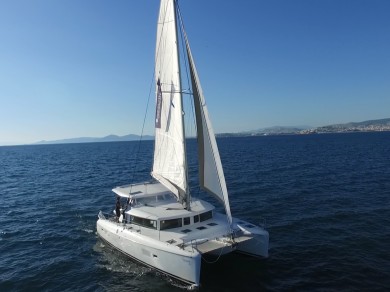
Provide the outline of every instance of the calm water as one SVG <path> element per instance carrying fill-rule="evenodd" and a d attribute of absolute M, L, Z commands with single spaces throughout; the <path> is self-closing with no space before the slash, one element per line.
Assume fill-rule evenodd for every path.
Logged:
<path fill-rule="evenodd" d="M 265 217 L 270 235 L 270 259 L 262 260 L 231 254 L 214 264 L 202 263 L 201 291 L 287 291 L 381 291 L 390 290 L 390 133 L 357 133 L 349 134 L 239 138 L 226 138 L 218 140 L 234 216 L 259 224 Z M 98 210 L 109 211 L 114 207 L 115 198 L 111 190 L 115 186 L 149 179 L 153 142 L 147 140 L 139 147 L 134 142 L 0 147 L 0 291 L 75 291 L 183 291 L 166 277 L 135 263 L 105 245 L 97 238 L 95 226 Z M 190 174 L 196 174 L 196 164 L 192 157 Z M 189 150 L 194 154 L 194 141 L 190 141 Z M 197 193 L 196 180 L 193 180 L 193 193 Z"/>

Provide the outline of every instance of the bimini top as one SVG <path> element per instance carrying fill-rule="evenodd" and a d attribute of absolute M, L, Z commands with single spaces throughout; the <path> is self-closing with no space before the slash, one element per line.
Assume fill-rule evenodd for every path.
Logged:
<path fill-rule="evenodd" d="M 149 182 L 120 186 L 113 189 L 114 193 L 121 197 L 133 199 L 133 203 L 132 208 L 126 211 L 127 214 L 153 220 L 180 218 L 185 216 L 196 215 L 213 210 L 214 206 L 207 202 L 199 200 L 191 200 L 191 211 L 187 211 L 178 201 L 171 191 L 160 183 L 155 181 L 152 182 Z"/>
<path fill-rule="evenodd" d="M 111 190 L 120 197 L 131 198 L 144 197 L 149 195 L 152 196 L 165 193 L 170 193 L 169 189 L 168 189 L 160 183 L 156 181 L 152 181 L 154 182 L 148 182 L 119 186 Z"/>

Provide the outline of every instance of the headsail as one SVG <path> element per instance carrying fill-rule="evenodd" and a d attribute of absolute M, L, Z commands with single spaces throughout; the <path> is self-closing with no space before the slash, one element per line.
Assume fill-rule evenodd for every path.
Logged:
<path fill-rule="evenodd" d="M 199 180 L 200 186 L 219 200 L 225 207 L 229 222 L 232 223 L 232 219 L 228 195 L 226 183 L 219 153 L 214 133 L 209 116 L 205 100 L 198 76 L 194 61 L 191 52 L 188 40 L 185 31 L 184 35 L 189 64 L 194 102 L 197 128 L 198 150 L 199 172 Z"/>
<path fill-rule="evenodd" d="M 176 13 L 174 0 L 161 0 L 157 30 L 156 50 L 155 59 L 156 96 L 155 144 L 152 176 L 159 181 L 174 193 L 182 201 L 186 201 L 187 185 L 187 177 L 185 147 L 185 140 L 181 92 L 178 46 L 176 23 Z"/>

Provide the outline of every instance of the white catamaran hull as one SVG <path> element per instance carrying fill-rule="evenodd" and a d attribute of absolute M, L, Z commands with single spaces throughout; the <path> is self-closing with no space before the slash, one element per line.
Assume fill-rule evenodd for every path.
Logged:
<path fill-rule="evenodd" d="M 128 256 L 148 266 L 150 266 L 162 272 L 187 283 L 199 286 L 200 277 L 201 257 L 200 253 L 195 249 L 188 247 L 185 249 L 156 240 L 150 238 L 141 234 L 136 230 L 130 230 L 125 228 L 118 223 L 104 219 L 97 220 L 97 233 L 101 238 L 112 246 Z"/>
<path fill-rule="evenodd" d="M 201 255 L 206 254 L 220 256 L 234 251 L 256 257 L 268 257 L 269 241 L 269 235 L 267 231 L 262 228 L 241 220 L 233 218 L 234 237 L 234 241 L 230 241 L 228 237 L 219 237 L 195 240 L 191 241 L 191 244 L 183 245 L 172 244 L 161 240 L 163 238 L 155 239 L 151 237 L 148 230 L 132 225 L 127 225 L 122 223 L 118 223 L 112 220 L 99 217 L 97 224 L 97 231 L 99 236 L 106 242 L 126 255 L 146 265 L 156 269 L 172 277 L 189 284 L 194 288 L 199 286 L 201 263 Z M 213 220 L 217 220 L 220 215 L 215 215 Z"/>

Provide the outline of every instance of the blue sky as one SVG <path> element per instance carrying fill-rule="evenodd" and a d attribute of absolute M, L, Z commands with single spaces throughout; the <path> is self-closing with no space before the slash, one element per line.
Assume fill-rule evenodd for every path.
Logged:
<path fill-rule="evenodd" d="M 212 120 L 216 132 L 235 132 L 277 125 L 286 126 L 302 125 L 319 126 L 328 124 L 390 117 L 390 1 L 384 0 L 267 0 L 224 1 L 220 0 L 180 0 L 180 5 Z M 1 0 L 0 5 L 0 145 L 25 143 L 75 137 L 97 137 L 112 134 L 123 135 L 131 133 L 140 134 L 153 74 L 156 25 L 159 0 L 61 0 Z M 154 93 L 151 100 L 145 134 L 153 134 Z"/>

